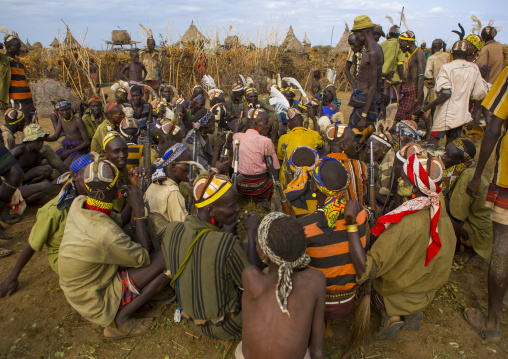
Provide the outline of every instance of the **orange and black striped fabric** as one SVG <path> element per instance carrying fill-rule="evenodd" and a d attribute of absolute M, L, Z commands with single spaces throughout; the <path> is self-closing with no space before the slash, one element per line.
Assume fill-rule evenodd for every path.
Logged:
<path fill-rule="evenodd" d="M 308 267 L 317 269 L 321 271 L 325 274 L 327 285 L 327 291 L 347 291 L 353 289 L 356 284 L 356 273 L 349 252 L 349 247 L 348 238 L 344 216 L 340 216 L 336 223 L 335 228 L 329 228 L 326 219 L 322 210 L 318 210 L 313 213 L 297 219 L 303 225 L 307 242 L 307 254 L 311 257 L 311 261 Z M 357 216 L 358 231 L 361 239 L 362 245 L 365 249 L 366 243 L 366 227 L 367 215 L 366 211 L 362 209 Z"/>
<path fill-rule="evenodd" d="M 128 170 L 135 168 L 140 166 L 143 155 L 142 150 L 143 146 L 141 145 L 137 145 L 133 144 L 128 146 L 128 153 L 127 162 L 126 166 Z"/>
<path fill-rule="evenodd" d="M 26 78 L 24 65 L 20 62 L 10 57 L 11 77 L 11 81 L 9 91 L 9 98 L 16 103 L 22 100 L 26 100 L 32 98 L 32 95 Z"/>
<path fill-rule="evenodd" d="M 347 169 L 350 174 L 350 184 L 346 194 L 346 199 L 357 200 L 361 205 L 365 204 L 367 192 L 367 168 L 365 163 L 359 160 L 353 159 L 348 159 L 347 155 L 340 153 L 329 153 L 328 156 L 336 159 L 342 163 Z"/>

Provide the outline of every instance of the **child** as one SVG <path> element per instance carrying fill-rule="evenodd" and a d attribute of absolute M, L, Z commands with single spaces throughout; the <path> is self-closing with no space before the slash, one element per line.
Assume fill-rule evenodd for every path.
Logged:
<path fill-rule="evenodd" d="M 74 115 L 71 108 L 71 103 L 65 100 L 58 102 L 55 106 L 59 115 L 58 125 L 55 131 L 55 134 L 47 138 L 47 142 L 54 142 L 60 137 L 62 130 L 65 132 L 65 139 L 61 141 L 63 148 L 58 149 L 56 152 L 59 157 L 64 161 L 69 164 L 75 159 L 87 153 L 90 145 L 90 142 L 87 131 L 83 122 L 79 117 Z"/>
<path fill-rule="evenodd" d="M 326 357 L 324 342 L 325 276 L 317 270 L 305 268 L 311 260 L 306 253 L 305 234 L 300 224 L 294 219 L 280 212 L 272 212 L 265 217 L 258 228 L 257 250 L 262 260 L 268 267 L 268 274 L 264 274 L 255 266 L 248 267 L 243 271 L 242 278 L 244 289 L 242 300 L 242 341 L 235 351 L 236 358 L 303 358 L 322 359 Z M 298 268 L 304 268 L 294 272 Z"/>
<path fill-rule="evenodd" d="M 144 64 L 140 63 L 139 58 L 139 53 L 134 49 L 130 51 L 131 62 L 124 66 L 120 73 L 120 77 L 128 81 L 132 85 L 138 85 L 143 83 L 147 75 L 147 71 Z M 129 72 L 129 78 L 124 74 L 128 70 Z"/>
<path fill-rule="evenodd" d="M 315 98 L 320 100 L 322 97 L 320 80 L 321 78 L 321 71 L 319 70 L 314 70 L 313 72 L 313 76 L 312 87 L 314 95 Z"/>

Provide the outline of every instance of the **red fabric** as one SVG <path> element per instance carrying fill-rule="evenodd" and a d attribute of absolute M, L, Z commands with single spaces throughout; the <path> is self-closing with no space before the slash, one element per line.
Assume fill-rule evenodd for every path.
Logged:
<path fill-rule="evenodd" d="M 417 97 L 417 85 L 412 87 L 405 87 L 401 90 L 401 94 L 405 96 L 403 98 L 400 102 L 395 118 L 397 120 L 412 120 L 413 110 L 415 101 Z"/>
<path fill-rule="evenodd" d="M 489 188 L 486 200 L 489 202 L 493 203 L 496 207 L 498 207 L 502 209 L 508 210 L 508 188 L 503 188 L 491 183 L 489 186 Z"/>
<path fill-rule="evenodd" d="M 98 211 L 104 213 L 109 216 L 111 212 L 111 210 L 109 210 L 105 209 L 90 205 L 85 203 L 85 206 L 89 209 L 94 211 Z"/>
<path fill-rule="evenodd" d="M 132 280 L 128 275 L 128 273 L 127 269 L 125 269 L 120 272 L 120 276 L 122 285 L 122 291 L 121 300 L 119 308 L 120 309 L 129 304 L 131 301 L 139 295 L 135 293 L 130 290 L 129 286 L 129 282 L 139 292 L 139 290 L 135 284 Z"/>
<path fill-rule="evenodd" d="M 430 179 L 425 170 L 418 160 L 418 154 L 414 154 L 408 158 L 404 166 L 404 172 L 414 185 L 418 187 L 426 196 L 413 199 L 406 202 L 394 210 L 378 219 L 375 226 L 369 231 L 377 237 L 392 223 L 399 223 L 404 216 L 414 213 L 424 208 L 431 207 L 430 216 L 431 216 L 430 231 L 430 241 L 427 251 L 425 266 L 427 266 L 440 249 L 442 245 L 438 233 L 438 223 L 440 215 L 441 204 L 438 196 L 442 189 Z"/>

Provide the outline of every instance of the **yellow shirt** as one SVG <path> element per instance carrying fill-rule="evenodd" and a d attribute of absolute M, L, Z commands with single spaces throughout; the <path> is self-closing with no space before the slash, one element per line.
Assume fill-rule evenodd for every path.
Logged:
<path fill-rule="evenodd" d="M 277 154 L 278 159 L 284 163 L 285 160 L 282 149 L 282 144 L 287 144 L 286 152 L 289 159 L 294 149 L 300 146 L 306 146 L 310 147 L 315 150 L 320 148 L 323 146 L 324 142 L 319 132 L 301 127 L 295 127 L 288 133 L 281 136 L 278 143 Z M 279 176 L 281 185 L 285 185 L 285 178 L 283 172 L 283 166 L 282 164 Z"/>
<path fill-rule="evenodd" d="M 498 142 L 496 149 L 496 162 L 492 179 L 492 182 L 498 186 L 508 188 L 508 139 L 506 138 L 506 134 L 508 123 L 508 66 L 506 66 L 501 73 L 483 101 L 482 105 L 493 114 L 504 121 L 504 132 Z"/>

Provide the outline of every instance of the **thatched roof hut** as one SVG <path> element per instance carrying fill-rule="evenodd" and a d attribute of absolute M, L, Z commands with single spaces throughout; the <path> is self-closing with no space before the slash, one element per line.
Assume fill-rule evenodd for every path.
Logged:
<path fill-rule="evenodd" d="M 205 43 L 209 43 L 209 41 L 196 27 L 193 23 L 193 20 L 189 28 L 184 34 L 181 38 L 178 44 L 183 44 L 183 45 L 187 44 L 202 45 Z"/>
<path fill-rule="evenodd" d="M 299 54 L 304 54 L 308 53 L 307 49 L 303 45 L 296 37 L 294 34 L 292 26 L 290 26 L 285 38 L 281 46 L 282 51 L 287 51 Z"/>
<path fill-rule="evenodd" d="M 306 34 L 305 32 L 304 36 L 304 40 L 303 38 L 302 45 L 308 50 L 306 51 L 310 51 L 311 47 L 311 43 Z"/>
<path fill-rule="evenodd" d="M 49 45 L 54 49 L 56 49 L 60 47 L 61 45 L 57 38 L 55 37 L 51 44 Z"/>
<path fill-rule="evenodd" d="M 228 50 L 231 49 L 237 48 L 237 47 L 241 46 L 238 36 L 234 35 L 235 36 L 227 36 L 224 41 L 224 48 Z"/>
<path fill-rule="evenodd" d="M 43 49 L 44 48 L 41 42 L 36 42 L 33 44 L 33 48 L 37 50 Z"/>
<path fill-rule="evenodd" d="M 347 22 L 345 25 L 345 29 L 343 34 L 337 45 L 331 50 L 331 54 L 347 53 L 350 49 L 350 47 L 348 43 L 348 39 L 350 32 Z"/>
<path fill-rule="evenodd" d="M 67 28 L 67 33 L 65 38 L 63 42 L 62 43 L 62 47 L 64 51 L 70 51 L 75 50 L 80 48 L 81 46 L 78 42 L 73 36 L 69 28 Z"/>
<path fill-rule="evenodd" d="M 28 38 L 26 42 L 26 47 L 28 51 L 34 50 L 34 47 L 30 44 Z"/>

